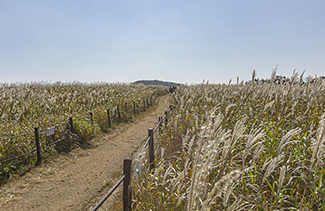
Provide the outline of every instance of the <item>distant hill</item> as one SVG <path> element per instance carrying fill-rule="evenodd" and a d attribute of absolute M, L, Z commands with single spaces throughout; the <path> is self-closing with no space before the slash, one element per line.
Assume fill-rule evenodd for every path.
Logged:
<path fill-rule="evenodd" d="M 132 83 L 135 84 L 142 84 L 147 85 L 160 86 L 169 87 L 174 86 L 178 86 L 182 84 L 178 83 L 170 82 L 165 81 L 153 80 L 139 80 Z"/>

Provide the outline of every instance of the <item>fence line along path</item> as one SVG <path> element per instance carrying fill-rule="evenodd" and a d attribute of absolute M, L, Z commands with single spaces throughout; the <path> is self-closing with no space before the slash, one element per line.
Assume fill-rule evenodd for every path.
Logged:
<path fill-rule="evenodd" d="M 111 179 L 121 175 L 121 171 L 124 159 L 131 156 L 134 151 L 145 143 L 147 136 L 147 129 L 155 126 L 158 121 L 158 117 L 162 115 L 164 111 L 168 109 L 169 103 L 169 96 L 164 96 L 159 98 L 159 103 L 155 110 L 148 112 L 144 118 L 132 123 L 126 125 L 122 128 L 117 128 L 107 135 L 91 142 L 94 147 L 78 151 L 85 156 L 75 156 L 78 158 L 71 158 L 74 154 L 59 157 L 56 162 L 46 163 L 33 169 L 25 175 L 20 177 L 16 180 L 8 183 L 1 187 L 0 196 L 0 210 L 88 210 L 106 194 L 110 187 L 116 181 L 110 181 Z M 65 162 L 66 157 L 70 162 Z M 111 202 L 107 201 L 106 204 Z"/>

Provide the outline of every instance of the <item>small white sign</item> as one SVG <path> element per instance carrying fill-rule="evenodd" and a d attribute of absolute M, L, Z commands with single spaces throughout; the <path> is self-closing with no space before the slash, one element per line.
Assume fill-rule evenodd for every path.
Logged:
<path fill-rule="evenodd" d="M 53 135 L 55 131 L 55 126 L 47 128 L 47 136 Z"/>
<path fill-rule="evenodd" d="M 113 117 L 115 114 L 115 109 L 113 109 L 112 114 Z"/>
<path fill-rule="evenodd" d="M 135 179 L 137 183 L 138 181 L 138 179 L 141 175 L 141 163 L 139 162 L 135 170 Z"/>

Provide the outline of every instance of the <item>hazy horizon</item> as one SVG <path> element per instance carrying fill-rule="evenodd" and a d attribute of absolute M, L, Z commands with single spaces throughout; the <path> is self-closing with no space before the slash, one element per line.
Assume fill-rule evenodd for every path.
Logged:
<path fill-rule="evenodd" d="M 155 79 L 180 83 L 201 83 L 204 79 L 214 83 L 228 83 L 229 79 L 235 82 L 237 77 L 246 81 L 250 79 L 254 69 L 258 78 L 269 78 L 273 68 L 278 67 L 278 74 L 290 77 L 295 69 L 300 73 L 306 70 L 305 77 L 325 74 L 325 29 L 323 21 L 325 17 L 325 2 L 320 0 L 260 1 L 256 0 L 240 1 L 195 1 L 147 0 L 131 1 L 127 0 L 59 1 L 46 0 L 10 1 L 0 0 L 0 82 L 7 83 L 39 81 L 56 81 L 69 82 L 73 81 L 88 82 L 102 81 L 107 82 L 133 82 L 137 80 L 150 80 Z"/>

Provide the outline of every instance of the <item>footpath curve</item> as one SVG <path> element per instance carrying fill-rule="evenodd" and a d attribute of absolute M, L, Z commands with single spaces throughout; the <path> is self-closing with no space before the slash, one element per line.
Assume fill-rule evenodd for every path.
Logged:
<path fill-rule="evenodd" d="M 158 104 L 154 110 L 146 111 L 143 118 L 138 118 L 134 122 L 115 128 L 109 133 L 90 141 L 91 148 L 85 149 L 76 149 L 66 155 L 61 155 L 50 159 L 38 167 L 34 168 L 26 174 L 9 182 L 0 188 L 0 210 L 86 210 L 90 210 L 108 191 L 115 182 L 114 178 L 117 178 L 122 175 L 122 167 L 124 158 L 132 158 L 132 153 L 145 143 L 148 133 L 148 128 L 153 128 L 158 122 L 158 117 L 163 115 L 169 104 L 169 95 L 158 98 Z M 105 203 L 111 204 L 113 199 Z"/>

